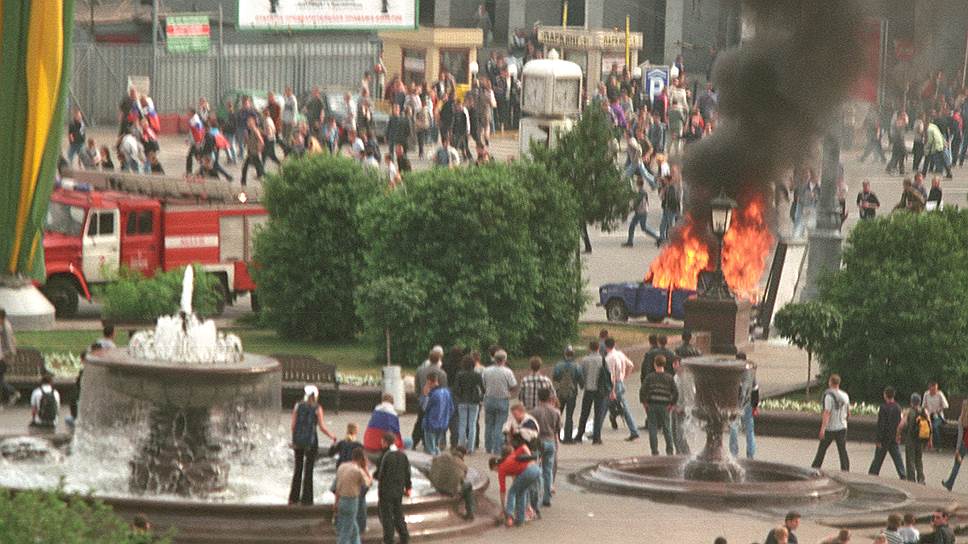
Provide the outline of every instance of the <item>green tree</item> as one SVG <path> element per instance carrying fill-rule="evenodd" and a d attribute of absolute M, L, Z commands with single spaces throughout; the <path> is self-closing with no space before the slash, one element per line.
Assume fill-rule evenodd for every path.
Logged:
<path fill-rule="evenodd" d="M 778 311 L 774 319 L 774 325 L 780 336 L 787 338 L 796 346 L 807 351 L 808 357 L 808 368 L 806 386 L 806 396 L 810 397 L 810 383 L 812 379 L 812 365 L 813 355 L 821 350 L 825 343 L 837 341 L 843 324 L 843 318 L 837 309 L 829 304 L 821 302 L 807 302 L 786 305 Z"/>
<path fill-rule="evenodd" d="M 116 280 L 96 289 L 97 298 L 102 305 L 102 316 L 106 319 L 121 322 L 151 322 L 164 315 L 172 315 L 178 312 L 185 267 L 164 272 L 158 271 L 150 279 L 138 271 L 123 269 L 119 272 Z M 194 312 L 202 316 L 210 316 L 219 314 L 224 306 L 225 296 L 224 287 L 219 279 L 213 275 L 205 272 L 199 265 L 194 265 L 194 287 L 192 304 Z"/>
<path fill-rule="evenodd" d="M 170 542 L 170 537 L 139 534 L 133 532 L 122 519 L 115 515 L 109 506 L 91 498 L 74 495 L 66 495 L 59 491 L 48 492 L 35 490 L 12 492 L 4 490 L 0 494 L 0 544 L 20 544 L 26 542 L 50 544 L 144 544 L 152 543 L 163 544 Z"/>
<path fill-rule="evenodd" d="M 615 137 L 611 122 L 600 108 L 588 108 L 571 130 L 560 135 L 556 145 L 549 147 L 532 145 L 531 152 L 534 161 L 542 164 L 559 179 L 569 184 L 579 199 L 581 208 L 580 227 L 584 233 L 588 225 L 597 224 L 604 230 L 609 232 L 617 228 L 630 211 L 633 194 L 630 184 L 623 180 L 623 173 L 616 161 L 616 152 L 611 143 Z M 590 243 L 586 240 L 586 252 L 591 250 Z"/>
<path fill-rule="evenodd" d="M 416 282 L 400 276 L 386 276 L 374 278 L 357 288 L 357 309 L 367 331 L 383 331 L 386 344 L 386 362 L 388 366 L 392 364 L 391 341 L 391 333 L 395 330 L 405 330 L 411 326 L 415 308 L 422 308 L 427 302 L 426 293 Z"/>
<path fill-rule="evenodd" d="M 355 336 L 361 329 L 361 323 L 355 312 L 354 295 L 363 261 L 365 238 L 360 235 L 356 209 L 362 203 L 383 191 L 378 174 L 347 158 L 314 154 L 301 159 L 286 161 L 278 174 L 267 176 L 264 183 L 265 192 L 264 203 L 272 218 L 255 239 L 255 278 L 264 322 L 274 327 L 282 336 L 307 339 L 335 340 Z"/>
<path fill-rule="evenodd" d="M 408 293 L 425 293 L 424 303 L 410 308 L 410 313 L 396 325 L 392 341 L 395 358 L 412 363 L 422 360 L 431 344 L 458 344 L 478 349 L 496 341 L 511 351 L 557 349 L 575 335 L 582 304 L 580 270 L 575 253 L 578 215 L 577 202 L 569 189 L 538 164 L 524 162 L 513 165 L 497 165 L 459 170 L 438 169 L 411 174 L 404 187 L 360 206 L 361 233 L 369 243 L 365 259 L 364 287 L 358 290 L 359 310 L 374 334 L 383 334 L 386 321 L 375 318 L 384 304 L 365 290 L 369 287 L 405 286 Z M 396 278 L 394 285 L 384 278 Z"/>
<path fill-rule="evenodd" d="M 862 399 L 877 400 L 883 387 L 890 385 L 903 392 L 921 391 L 930 380 L 939 380 L 949 393 L 968 394 L 968 288 L 968 210 L 950 210 L 921 214 L 896 213 L 871 222 L 862 222 L 852 231 L 844 252 L 844 267 L 821 284 L 821 300 L 833 305 L 843 316 L 843 329 L 837 342 L 826 343 L 821 350 L 821 361 L 826 371 L 839 373 L 850 385 L 852 394 Z"/>

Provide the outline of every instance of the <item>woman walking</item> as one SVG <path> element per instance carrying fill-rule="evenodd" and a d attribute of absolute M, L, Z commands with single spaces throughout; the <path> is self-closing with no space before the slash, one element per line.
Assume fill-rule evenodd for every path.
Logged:
<path fill-rule="evenodd" d="M 313 471 L 318 449 L 318 438 L 316 432 L 317 426 L 321 432 L 332 440 L 336 438 L 325 426 L 323 422 L 323 410 L 317 401 L 319 393 L 317 386 L 307 385 L 304 389 L 304 400 L 296 404 L 293 410 L 291 419 L 292 447 L 294 451 L 295 464 L 289 499 L 289 505 L 299 503 L 306 505 L 312 505 L 314 500 L 313 489 Z"/>
<path fill-rule="evenodd" d="M 964 400 L 962 404 L 961 412 L 958 421 L 958 433 L 956 447 L 954 464 L 948 479 L 942 482 L 943 486 L 950 491 L 952 490 L 962 462 L 965 455 L 968 455 L 968 400 Z"/>

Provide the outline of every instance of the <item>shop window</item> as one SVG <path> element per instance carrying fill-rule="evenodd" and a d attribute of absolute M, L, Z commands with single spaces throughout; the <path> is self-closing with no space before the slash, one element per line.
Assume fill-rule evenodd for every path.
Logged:
<path fill-rule="evenodd" d="M 469 49 L 453 49 L 451 50 L 441 50 L 440 55 L 440 67 L 448 70 L 455 79 L 457 84 L 467 83 L 469 80 Z"/>

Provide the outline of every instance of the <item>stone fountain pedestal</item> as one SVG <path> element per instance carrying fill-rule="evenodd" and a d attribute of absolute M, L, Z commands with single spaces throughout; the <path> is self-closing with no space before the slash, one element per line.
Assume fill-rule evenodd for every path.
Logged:
<path fill-rule="evenodd" d="M 6 311 L 7 317 L 15 331 L 53 330 L 55 319 L 55 310 L 53 306 L 47 299 L 29 280 L 0 275 L 0 307 Z"/>
<path fill-rule="evenodd" d="M 226 414 L 234 413 L 237 407 L 250 403 L 278 407 L 281 382 L 279 362 L 267 357 L 248 355 L 234 363 L 186 364 L 154 361 L 134 358 L 125 349 L 99 350 L 88 356 L 87 364 L 107 371 L 84 373 L 82 389 L 87 390 L 103 385 L 134 400 L 148 404 L 148 432 L 130 462 L 129 489 L 136 494 L 173 494 L 182 496 L 201 497 L 227 489 L 229 474 L 229 463 L 225 461 L 226 449 L 218 437 L 220 425 L 239 423 L 226 421 Z M 87 384 L 92 378 L 106 383 L 100 384 Z"/>
<path fill-rule="evenodd" d="M 750 322 L 752 311 L 752 305 L 749 301 L 729 299 L 721 299 L 698 296 L 692 296 L 684 302 L 684 328 L 694 331 L 705 331 L 710 333 L 712 354 L 734 355 L 739 352 L 748 352 L 752 346 L 749 339 Z"/>

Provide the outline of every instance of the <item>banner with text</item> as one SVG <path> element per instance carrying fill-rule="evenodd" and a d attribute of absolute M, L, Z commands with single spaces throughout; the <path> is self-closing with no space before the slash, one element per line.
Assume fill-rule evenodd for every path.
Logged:
<path fill-rule="evenodd" d="M 415 29 L 417 24 L 416 0 L 238 0 L 238 28 L 259 29 L 333 29 L 337 30 L 356 29 Z"/>
<path fill-rule="evenodd" d="M 208 52 L 210 43 L 210 30 L 209 17 L 205 15 L 187 15 L 183 16 L 167 16 L 165 26 L 167 50 L 174 53 Z"/>

